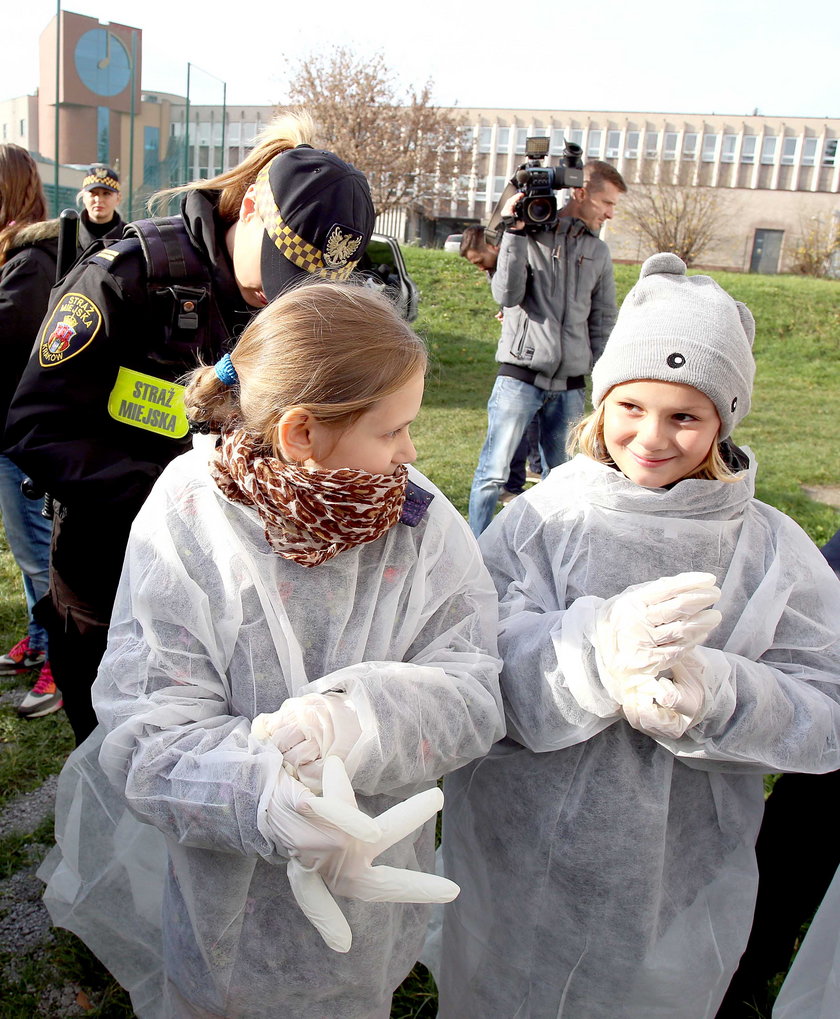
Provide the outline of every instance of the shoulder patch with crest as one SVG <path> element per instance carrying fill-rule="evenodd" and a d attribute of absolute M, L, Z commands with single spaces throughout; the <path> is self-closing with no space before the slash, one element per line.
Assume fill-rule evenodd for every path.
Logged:
<path fill-rule="evenodd" d="M 93 341 L 102 324 L 102 312 L 87 295 L 71 292 L 62 296 L 43 327 L 39 343 L 39 362 L 41 366 L 47 368 L 59 365 L 80 353 Z"/>

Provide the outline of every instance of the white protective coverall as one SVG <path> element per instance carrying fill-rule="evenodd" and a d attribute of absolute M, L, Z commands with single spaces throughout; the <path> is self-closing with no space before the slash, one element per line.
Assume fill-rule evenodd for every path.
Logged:
<path fill-rule="evenodd" d="M 206 455 L 195 450 L 169 464 L 134 523 L 104 658 L 92 694 L 101 725 L 69 759 L 62 776 L 57 813 L 58 848 L 43 870 L 51 878 L 45 897 L 55 922 L 78 933 L 130 991 L 138 1015 L 204 1015 L 259 1019 L 270 1015 L 308 1019 L 352 1019 L 387 1013 L 390 996 L 417 959 L 428 915 L 428 906 L 339 899 L 354 938 L 348 954 L 332 952 L 296 905 L 263 810 L 282 763 L 280 751 L 251 734 L 251 718 L 277 709 L 289 695 L 345 690 L 357 710 L 363 733 L 345 761 L 362 809 L 373 816 L 435 782 L 440 775 L 484 754 L 503 731 L 496 648 L 497 597 L 466 523 L 441 493 L 413 468 L 410 479 L 435 497 L 417 527 L 399 523 L 374 542 L 358 546 L 314 568 L 305 568 L 270 552 L 255 511 L 224 499 L 209 475 Z M 376 863 L 433 871 L 434 820 L 378 857 Z M 159 1002 L 161 953 L 167 970 L 166 1005 Z M 175 1002 L 179 992 L 194 1005 L 194 1012 Z"/>
<path fill-rule="evenodd" d="M 737 483 L 684 480 L 669 490 L 640 488 L 617 471 L 580 454 L 505 509 L 479 543 L 500 595 L 500 649 L 508 736 L 485 757 L 446 777 L 442 849 L 446 875 L 461 885 L 461 895 L 445 909 L 439 1015 L 444 1019 L 696 1019 L 714 1015 L 749 935 L 757 880 L 753 847 L 764 808 L 762 773 L 789 770 L 824 772 L 840 767 L 840 584 L 813 543 L 789 517 L 754 499 L 754 462 Z M 590 637 L 597 607 L 629 586 L 683 571 L 709 571 L 717 578 L 723 619 L 706 644 L 720 687 L 704 720 L 678 739 L 650 738 L 619 718 L 599 679 Z"/>
<path fill-rule="evenodd" d="M 838 869 L 814 918 L 781 988 L 772 1012 L 773 1019 L 836 1019 L 840 1012 L 840 869 Z M 805 850 L 805 865 L 807 865 L 807 846 Z M 832 804 L 827 804 L 827 811 L 832 810 Z"/>

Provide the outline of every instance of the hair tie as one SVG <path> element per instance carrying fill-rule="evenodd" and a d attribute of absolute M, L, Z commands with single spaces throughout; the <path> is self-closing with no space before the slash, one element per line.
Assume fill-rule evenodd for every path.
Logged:
<path fill-rule="evenodd" d="M 221 359 L 215 364 L 214 369 L 218 378 L 224 385 L 229 386 L 235 385 L 238 381 L 238 376 L 235 367 L 234 367 L 229 353 L 225 353 Z"/>

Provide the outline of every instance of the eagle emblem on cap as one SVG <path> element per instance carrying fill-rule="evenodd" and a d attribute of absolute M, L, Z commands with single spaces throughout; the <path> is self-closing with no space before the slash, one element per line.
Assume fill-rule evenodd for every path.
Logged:
<path fill-rule="evenodd" d="M 361 235 L 335 224 L 328 233 L 323 253 L 324 263 L 329 269 L 339 269 L 347 264 L 360 246 L 362 239 Z"/>

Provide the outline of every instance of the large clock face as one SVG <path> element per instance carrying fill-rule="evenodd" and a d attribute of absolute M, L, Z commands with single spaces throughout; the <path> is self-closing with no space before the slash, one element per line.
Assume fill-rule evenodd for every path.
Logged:
<path fill-rule="evenodd" d="M 89 90 L 101 96 L 114 96 L 122 92 L 129 83 L 131 76 L 131 58 L 123 42 L 106 28 L 96 28 L 88 31 L 81 36 L 75 48 L 75 66 L 80 79 Z"/>

